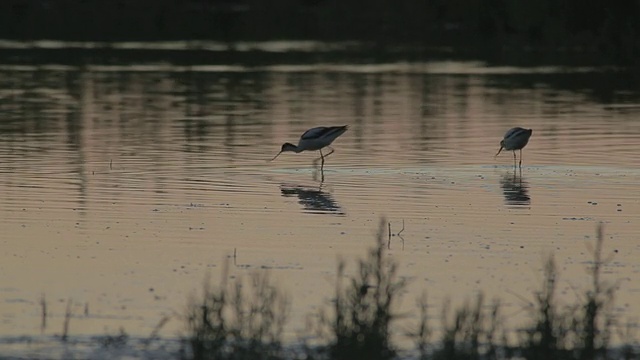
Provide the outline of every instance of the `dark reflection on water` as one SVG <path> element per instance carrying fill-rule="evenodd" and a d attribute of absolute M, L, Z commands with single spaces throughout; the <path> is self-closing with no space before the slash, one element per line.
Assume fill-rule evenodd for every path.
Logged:
<path fill-rule="evenodd" d="M 492 87 L 503 89 L 514 89 L 512 88 L 536 90 L 543 86 L 556 91 L 574 91 L 585 95 L 590 99 L 596 102 L 604 104 L 616 103 L 622 101 L 637 101 L 639 95 L 637 91 L 638 87 L 638 80 L 637 75 L 630 74 L 623 72 L 575 72 L 544 74 L 537 74 L 531 77 L 531 74 L 513 74 L 507 77 L 501 76 L 491 76 L 489 82 Z M 567 99 L 557 98 L 555 99 L 550 99 L 551 103 L 557 101 L 562 102 Z"/>
<path fill-rule="evenodd" d="M 502 176 L 500 183 L 505 200 L 505 205 L 516 208 L 530 208 L 531 202 L 531 198 L 529 194 L 529 183 L 523 178 L 521 170 L 516 170 L 515 167 L 513 173 L 507 173 Z"/>
<path fill-rule="evenodd" d="M 345 215 L 340 206 L 333 198 L 331 194 L 322 190 L 323 184 L 320 184 L 317 188 L 291 184 L 282 184 L 280 188 L 282 196 L 287 197 L 297 197 L 305 212 L 316 214 L 328 214 L 341 216 Z"/>
<path fill-rule="evenodd" d="M 621 79 L 621 75 L 594 70 L 585 72 L 519 73 L 514 69 L 493 70 L 475 62 L 450 62 L 390 64 L 313 64 L 298 68 L 285 62 L 271 68 L 239 65 L 240 69 L 231 70 L 163 65 L 50 65 L 0 68 L 0 136 L 3 143 L 0 151 L 29 154 L 35 158 L 43 154 L 55 154 L 52 150 L 68 152 L 58 158 L 75 164 L 77 173 L 90 173 L 86 163 L 115 161 L 142 155 L 152 163 L 176 160 L 180 173 L 180 166 L 194 166 L 204 154 L 214 154 L 218 168 L 237 166 L 264 155 L 264 146 L 272 146 L 274 153 L 282 141 L 293 141 L 300 132 L 312 126 L 350 124 L 351 130 L 341 143 L 350 145 L 352 166 L 368 166 L 386 154 L 411 163 L 449 162 L 475 164 L 491 163 L 491 156 L 479 155 L 488 142 L 481 137 L 499 137 L 511 126 L 527 126 L 541 129 L 534 142 L 546 136 L 549 147 L 545 161 L 553 162 L 552 151 L 559 151 L 564 144 L 561 140 L 570 131 L 572 140 L 592 136 L 606 125 L 615 137 L 638 134 L 638 129 L 626 128 L 625 119 L 634 119 L 639 110 L 640 92 Z M 615 139 L 611 144 L 633 156 L 635 139 Z M 610 152 L 589 153 L 588 162 L 601 162 Z M 587 131 L 575 133 L 568 123 L 592 126 Z M 582 153 L 583 141 L 571 148 L 577 153 Z M 315 178 L 322 182 L 322 172 L 317 172 Z M 339 153 L 346 148 L 336 145 Z M 576 115 L 587 115 L 585 121 Z"/>
<path fill-rule="evenodd" d="M 144 72 L 128 71 L 91 71 L 79 67 L 64 70 L 0 71 L 0 109 L 3 113 L 1 129 L 4 134 L 24 135 L 58 130 L 59 124 L 64 123 L 70 142 L 74 141 L 86 123 L 94 122 L 105 127 L 110 126 L 121 129 L 148 126 L 145 130 L 160 130 L 155 124 L 171 123 L 179 119 L 187 139 L 192 140 L 217 130 L 219 125 L 232 126 L 253 113 L 267 108 L 268 97 L 265 93 L 270 85 L 265 79 L 267 74 L 263 72 L 251 72 L 241 73 L 231 72 L 209 73 L 148 71 Z M 233 128 L 228 128 L 224 131 L 232 137 L 226 140 L 233 143 Z M 251 118 L 254 123 L 260 118 Z"/>
<path fill-rule="evenodd" d="M 594 74 L 562 75 L 566 83 L 553 83 L 554 75 L 501 73 L 486 74 L 478 63 L 452 61 L 445 64 L 361 64 L 329 63 L 292 68 L 287 61 L 276 67 L 213 68 L 203 65 L 190 68 L 171 65 L 0 67 L 0 205 L 2 235 L 12 228 L 16 242 L 44 235 L 42 244 L 50 248 L 62 246 L 45 235 L 71 239 L 57 252 L 94 256 L 106 266 L 129 266 L 129 256 L 114 265 L 108 260 L 120 253 L 110 249 L 131 244 L 141 251 L 135 255 L 159 267 L 149 270 L 152 285 L 168 264 L 154 256 L 160 253 L 176 264 L 189 262 L 198 249 L 254 248 L 257 242 L 270 247 L 269 241 L 281 241 L 261 229 L 268 225 L 279 235 L 282 217 L 297 223 L 290 238 L 310 244 L 324 240 L 324 230 L 345 226 L 346 233 L 384 212 L 394 219 L 392 232 L 402 241 L 400 220 L 406 218 L 408 231 L 443 234 L 434 247 L 478 232 L 468 226 L 486 218 L 486 238 L 501 237 L 505 214 L 499 211 L 479 217 L 477 208 L 467 204 L 493 203 L 525 209 L 531 206 L 530 183 L 536 187 L 537 206 L 548 199 L 542 169 L 555 165 L 554 180 L 560 186 L 572 187 L 574 165 L 611 175 L 619 169 L 634 168 L 640 161 L 639 92 L 609 83 L 611 96 L 584 96 L 592 93 L 581 79 L 602 77 Z M 350 124 L 350 130 L 332 144 L 337 152 L 326 160 L 323 171 L 317 167 L 317 152 L 289 154 L 269 163 L 284 141 L 294 142 L 309 127 Z M 535 134 L 525 151 L 525 174 L 511 172 L 511 154 L 493 158 L 504 132 L 515 125 L 534 129 Z M 31 272 L 18 268 L 14 273 L 25 275 L 25 291 L 32 294 L 44 291 L 27 278 Z M 626 192 L 626 185 L 609 184 L 592 175 L 590 185 Z M 565 204 L 583 200 L 570 193 L 555 205 L 562 212 Z M 8 255 L 16 264 L 39 263 L 39 258 L 19 259 Z M 221 229 L 213 240 L 210 232 L 196 229 Z M 61 287 L 60 297 L 76 290 Z M 122 283 L 116 271 L 114 277 L 107 283 Z M 166 248 L 147 245 L 155 239 Z M 206 254 L 196 263 L 209 264 Z M 611 198 L 621 204 L 625 201 L 615 194 Z M 522 234 L 534 224 L 523 224 Z M 181 273 L 174 281 L 185 283 Z M 93 246 L 94 240 L 110 244 Z M 255 262 L 263 262 L 257 250 Z"/>
<path fill-rule="evenodd" d="M 333 100 L 330 90 L 340 94 L 341 106 L 350 108 L 348 115 L 357 146 L 362 148 L 363 124 L 381 123 L 386 113 L 400 110 L 385 108 L 386 95 L 408 91 L 417 95 L 409 104 L 423 120 L 416 127 L 416 136 L 421 139 L 421 150 L 430 150 L 434 135 L 443 125 L 443 117 L 457 116 L 462 131 L 469 120 L 470 92 L 480 84 L 476 77 L 468 75 L 414 74 L 352 73 L 328 72 L 315 74 L 311 72 L 271 73 L 267 71 L 213 72 L 183 71 L 117 71 L 97 72 L 81 67 L 72 67 L 63 70 L 47 69 L 28 71 L 0 71 L 0 109 L 3 114 L 2 133 L 31 134 L 56 130 L 57 120 L 65 122 L 70 144 L 77 140 L 78 134 L 87 122 L 98 121 L 102 125 L 124 128 L 149 126 L 144 132 L 159 130 L 158 124 L 179 122 L 187 141 L 205 139 L 208 133 L 223 131 L 226 145 L 238 144 L 236 125 L 265 125 L 272 122 L 272 115 L 281 116 L 284 110 L 293 122 L 303 121 L 321 110 L 330 115 L 333 109 L 322 108 Z M 637 101 L 640 93 L 621 80 L 620 76 L 588 72 L 583 74 L 535 74 L 489 75 L 480 86 L 504 91 L 484 95 L 494 104 L 517 106 L 512 89 L 525 90 L 523 97 L 535 92 L 548 96 L 545 110 L 561 112 L 572 99 L 558 99 L 557 94 L 542 92 L 541 86 L 561 91 L 565 90 L 589 94 L 603 104 Z M 287 109 L 274 109 L 273 104 L 282 104 L 283 99 Z"/>

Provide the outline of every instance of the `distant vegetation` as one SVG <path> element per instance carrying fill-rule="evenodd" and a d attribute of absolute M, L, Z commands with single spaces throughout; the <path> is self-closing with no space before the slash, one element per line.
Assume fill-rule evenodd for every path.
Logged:
<path fill-rule="evenodd" d="M 290 39 L 345 40 L 369 41 L 376 45 L 412 44 L 430 47 L 444 46 L 466 51 L 495 53 L 527 51 L 553 53 L 577 52 L 612 63 L 638 64 L 640 57 L 640 0 L 395 0 L 340 1 L 332 0 L 119 0 L 5 0 L 0 3 L 0 38 L 25 40 L 44 39 L 117 41 L 130 40 L 171 40 L 208 39 L 225 41 Z"/>

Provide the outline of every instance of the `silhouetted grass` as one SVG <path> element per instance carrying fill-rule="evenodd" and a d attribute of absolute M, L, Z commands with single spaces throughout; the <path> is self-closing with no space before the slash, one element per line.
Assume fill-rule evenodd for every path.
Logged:
<path fill-rule="evenodd" d="M 604 282 L 601 278 L 602 268 L 612 257 L 603 258 L 603 249 L 604 239 L 602 225 L 598 224 L 595 247 L 589 247 L 594 258 L 588 269 L 592 282 L 591 288 L 587 289 L 581 297 L 573 304 L 561 305 L 555 297 L 558 274 L 553 256 L 549 258 L 546 264 L 544 272 L 544 283 L 541 291 L 535 294 L 536 307 L 532 316 L 534 320 L 534 324 L 525 330 L 526 335 L 520 345 L 523 355 L 528 359 L 603 359 L 608 358 L 609 345 L 616 325 L 616 319 L 612 311 L 615 292 L 617 285 Z"/>
<path fill-rule="evenodd" d="M 398 317 L 394 311 L 394 307 L 400 299 L 400 294 L 406 285 L 404 280 L 398 278 L 398 264 L 391 259 L 385 252 L 386 244 L 384 240 L 386 221 L 381 219 L 376 238 L 376 246 L 369 250 L 367 258 L 358 261 L 356 275 L 349 277 L 346 286 L 343 282 L 345 275 L 345 262 L 341 260 L 338 266 L 336 283 L 335 298 L 333 305 L 333 317 L 328 317 L 323 313 L 320 318 L 322 326 L 330 330 L 330 338 L 326 354 L 331 359 L 345 360 L 358 358 L 376 360 L 393 359 L 396 355 L 396 349 L 391 338 L 391 324 Z"/>
<path fill-rule="evenodd" d="M 289 301 L 276 287 L 271 284 L 267 273 L 254 273 L 246 277 L 241 277 L 231 282 L 227 282 L 227 273 L 225 269 L 220 286 L 216 287 L 206 282 L 201 300 L 192 299 L 188 308 L 187 323 L 192 354 L 192 359 L 221 359 L 238 360 L 242 359 L 273 360 L 282 358 L 281 338 Z"/>
<path fill-rule="evenodd" d="M 466 303 L 456 310 L 452 320 L 447 319 L 449 312 L 445 304 L 442 314 L 443 327 L 441 344 L 433 353 L 432 359 L 498 359 L 500 353 L 504 352 L 499 344 L 504 342 L 504 333 L 501 326 L 503 321 L 499 313 L 499 301 L 494 301 L 487 311 L 484 305 L 484 296 L 480 293 L 473 304 Z M 500 340 L 495 338 L 502 334 Z"/>
<path fill-rule="evenodd" d="M 369 250 L 366 258 L 358 260 L 354 275 L 346 275 L 347 264 L 341 260 L 338 265 L 334 300 L 329 308 L 321 309 L 316 326 L 322 343 L 305 348 L 304 355 L 282 348 L 281 336 L 285 318 L 287 301 L 269 281 L 266 274 L 255 273 L 247 278 L 227 283 L 226 271 L 219 287 L 206 286 L 201 301 L 192 300 L 187 318 L 192 357 L 196 359 L 272 359 L 343 360 L 347 359 L 388 360 L 401 358 L 393 334 L 395 321 L 400 317 L 395 309 L 407 284 L 398 274 L 399 266 L 386 252 L 384 237 L 386 221 L 382 220 L 376 238 L 376 246 Z M 588 360 L 603 359 L 636 359 L 639 355 L 635 342 L 634 324 L 627 322 L 625 329 L 613 313 L 613 302 L 617 285 L 602 280 L 602 269 L 612 257 L 604 255 L 604 236 L 599 224 L 595 244 L 589 248 L 594 256 L 588 267 L 591 284 L 587 290 L 578 293 L 574 302 L 563 303 L 557 296 L 558 272 L 554 258 L 550 256 L 544 266 L 543 284 L 534 294 L 529 311 L 529 323 L 516 332 L 509 332 L 497 299 L 487 304 L 482 293 L 460 307 L 452 310 L 445 305 L 442 310 L 442 325 L 438 334 L 440 340 L 433 342 L 435 334 L 430 328 L 426 296 L 418 300 L 418 326 L 407 335 L 417 344 L 412 358 L 441 360 L 554 359 Z M 616 330 L 623 344 L 611 350 L 611 342 Z"/>
<path fill-rule="evenodd" d="M 73 311 L 72 306 L 73 304 L 71 299 L 68 299 L 64 318 L 62 335 L 61 336 L 61 340 L 65 343 L 68 339 L 69 327 L 71 318 L 73 315 Z"/>
<path fill-rule="evenodd" d="M 556 287 L 558 275 L 554 258 L 549 256 L 544 268 L 544 278 L 541 290 L 535 293 L 534 306 L 530 312 L 534 322 L 531 326 L 523 330 L 524 336 L 520 341 L 520 347 L 525 358 L 530 359 L 570 359 L 574 357 L 570 350 L 571 328 L 575 323 L 576 318 L 575 307 L 563 309 L 556 299 Z"/>
<path fill-rule="evenodd" d="M 419 359 L 421 360 L 425 360 L 429 358 L 430 340 L 431 342 L 432 331 L 428 324 L 428 303 L 426 294 L 423 294 L 421 298 L 418 299 L 417 304 L 419 311 L 419 321 L 415 331 L 408 332 L 407 335 L 414 340 Z"/>
<path fill-rule="evenodd" d="M 603 269 L 613 258 L 604 251 L 603 225 L 598 225 L 595 243 L 586 245 L 593 255 L 586 269 L 591 281 L 586 290 L 576 290 L 575 302 L 557 297 L 557 287 L 560 277 L 554 257 L 550 256 L 544 264 L 542 284 L 534 294 L 528 310 L 529 322 L 516 331 L 510 331 L 498 300 L 487 304 L 482 293 L 454 310 L 444 305 L 441 311 L 441 327 L 435 332 L 430 325 L 426 295 L 418 301 L 415 329 L 401 336 L 395 323 L 401 317 L 396 309 L 407 283 L 399 275 L 399 265 L 387 252 L 387 245 L 384 238 L 386 221 L 381 220 L 375 244 L 368 252 L 366 257 L 357 261 L 353 274 L 348 275 L 345 260 L 338 263 L 335 292 L 331 306 L 320 311 L 316 326 L 319 342 L 303 347 L 283 346 L 282 336 L 290 300 L 269 280 L 268 272 L 255 272 L 230 280 L 226 266 L 217 287 L 207 280 L 201 297 L 193 297 L 188 304 L 185 319 L 188 332 L 184 340 L 187 345 L 180 357 L 189 359 L 252 360 L 347 360 L 386 360 L 407 358 L 425 360 L 454 360 L 543 359 L 566 360 L 639 359 L 640 355 L 637 336 L 638 323 L 619 318 L 614 312 L 614 301 L 619 283 L 603 280 Z M 121 328 L 119 333 L 94 339 L 105 351 L 124 350 L 134 340 Z M 67 300 L 62 335 L 58 338 L 70 356 L 69 322 L 73 316 L 72 300 Z M 396 341 L 402 336 L 407 336 L 415 342 L 415 348 L 412 352 L 400 351 Z M 163 342 L 158 333 L 170 317 L 161 320 L 143 345 L 147 347 L 150 342 Z M 45 331 L 47 318 L 51 317 L 43 294 L 39 303 L 41 314 L 41 330 Z M 610 346 L 615 335 L 620 345 Z M 85 317 L 89 306 L 85 303 Z"/>
<path fill-rule="evenodd" d="M 387 252 L 387 245 L 384 238 L 386 221 L 381 220 L 375 246 L 369 249 L 366 257 L 357 261 L 353 274 L 348 275 L 345 260 L 338 263 L 335 292 L 331 306 L 320 311 L 316 326 L 319 341 L 313 345 L 303 347 L 283 346 L 282 336 L 289 304 L 288 298 L 271 283 L 267 272 L 255 272 L 230 280 L 226 266 L 217 287 L 207 280 L 201 297 L 193 297 L 188 304 L 185 319 L 188 332 L 185 341 L 188 348 L 181 352 L 181 357 L 190 359 L 253 360 L 335 360 L 386 360 L 407 358 L 425 360 L 454 360 L 543 359 L 566 360 L 639 359 L 640 355 L 637 336 L 637 324 L 614 315 L 614 299 L 619 284 L 602 279 L 603 268 L 612 260 L 612 255 L 605 255 L 603 228 L 598 224 L 596 242 L 586 245 L 593 255 L 587 269 L 591 282 L 587 289 L 576 291 L 575 302 L 557 297 L 557 287 L 560 277 L 554 257 L 550 256 L 544 264 L 542 284 L 534 294 L 528 310 L 529 322 L 516 331 L 510 331 L 498 299 L 487 304 L 482 293 L 454 310 L 444 305 L 441 311 L 441 327 L 435 332 L 430 325 L 426 295 L 419 299 L 416 313 L 417 325 L 406 335 L 416 343 L 413 352 L 400 351 L 396 342 L 401 335 L 395 323 L 400 317 L 396 309 L 407 283 L 399 275 L 399 265 Z M 119 333 L 96 339 L 105 351 L 126 349 L 131 339 L 122 328 Z M 69 299 L 64 313 L 62 334 L 59 338 L 66 348 L 74 343 L 69 340 L 69 323 L 73 314 L 72 303 Z M 170 317 L 160 321 L 143 345 L 162 340 L 157 334 Z M 44 294 L 40 299 L 42 331 L 49 316 Z M 620 345 L 610 346 L 615 335 Z M 86 303 L 85 315 L 89 314 Z"/>

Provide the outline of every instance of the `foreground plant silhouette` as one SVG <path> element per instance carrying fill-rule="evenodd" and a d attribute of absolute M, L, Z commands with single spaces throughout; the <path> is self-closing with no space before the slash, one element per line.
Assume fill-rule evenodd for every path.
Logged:
<path fill-rule="evenodd" d="M 587 290 L 578 302 L 563 307 L 558 302 L 555 295 L 558 275 L 554 259 L 551 255 L 546 264 L 544 271 L 544 283 L 542 291 L 538 292 L 535 297 L 536 306 L 533 315 L 535 321 L 532 327 L 525 330 L 526 335 L 524 340 L 521 344 L 522 354 L 528 359 L 576 359 L 580 360 L 603 359 L 608 358 L 607 354 L 614 327 L 616 320 L 613 313 L 613 300 L 618 283 L 610 284 L 601 279 L 602 267 L 612 260 L 613 254 L 603 258 L 604 237 L 602 224 L 598 224 L 595 246 L 587 245 L 594 259 L 588 269 L 592 283 L 591 288 Z"/>
<path fill-rule="evenodd" d="M 305 347 L 303 353 L 296 349 L 282 347 L 281 339 L 288 301 L 269 281 L 266 273 L 255 273 L 228 283 L 225 270 L 221 284 L 218 288 L 207 285 L 202 300 L 191 302 L 187 318 L 192 357 L 196 359 L 238 359 L 375 360 L 400 359 L 398 347 L 394 344 L 394 323 L 400 316 L 395 309 L 407 284 L 398 274 L 398 265 L 386 251 L 384 233 L 386 221 L 382 218 L 376 238 L 376 246 L 370 249 L 364 259 L 358 260 L 353 275 L 348 275 L 345 260 L 338 263 L 334 297 L 331 306 L 320 311 L 316 325 L 320 343 Z M 609 284 L 601 279 L 602 268 L 610 261 L 611 256 L 603 256 L 604 238 L 601 224 L 598 228 L 596 241 L 590 249 L 594 258 L 587 269 L 592 282 L 587 290 L 578 294 L 576 301 L 563 304 L 556 293 L 559 276 L 554 258 L 550 256 L 543 268 L 543 282 L 529 307 L 530 322 L 516 332 L 507 333 L 505 319 L 501 314 L 499 300 L 486 305 L 483 295 L 479 294 L 474 302 L 468 302 L 451 312 L 446 304 L 442 310 L 442 325 L 436 342 L 430 342 L 434 334 L 428 324 L 426 296 L 419 301 L 417 328 L 408 335 L 417 343 L 411 358 L 442 360 L 552 359 L 559 360 L 633 359 L 638 358 L 637 348 L 633 346 L 635 339 L 629 331 L 621 347 L 612 351 L 609 347 L 615 328 L 620 323 L 613 315 L 613 301 L 617 284 Z M 629 330 L 634 324 L 627 324 Z"/>
<path fill-rule="evenodd" d="M 635 359 L 638 355 L 637 350 L 632 345 L 635 341 L 629 331 L 620 336 L 625 345 L 612 351 L 609 347 L 616 326 L 622 325 L 613 315 L 613 302 L 618 283 L 611 284 L 601 279 L 602 268 L 611 261 L 613 254 L 604 257 L 604 239 L 602 223 L 597 226 L 597 236 L 594 244 L 586 243 L 593 257 L 587 270 L 591 280 L 591 286 L 573 302 L 564 305 L 557 297 L 556 292 L 559 276 L 554 257 L 550 256 L 545 263 L 543 271 L 543 282 L 540 290 L 534 293 L 534 300 L 529 308 L 532 321 L 519 331 L 519 342 L 510 345 L 504 323 L 504 319 L 500 315 L 500 303 L 496 300 L 489 309 L 484 309 L 482 294 L 478 295 L 476 304 L 467 304 L 457 309 L 452 320 L 447 320 L 448 307 L 444 305 L 441 340 L 438 345 L 429 342 L 432 335 L 428 323 L 426 300 L 424 296 L 419 302 L 419 323 L 416 330 L 409 334 L 415 341 L 420 360 L 433 359 L 439 360 L 470 359 L 562 359 L 581 360 L 606 359 Z M 628 329 L 635 324 L 627 324 Z"/>
<path fill-rule="evenodd" d="M 349 278 L 346 287 L 343 283 L 345 271 L 345 261 L 340 261 L 338 265 L 335 295 L 335 301 L 333 307 L 333 318 L 328 318 L 325 314 L 321 314 L 321 324 L 330 329 L 332 338 L 327 348 L 330 359 L 342 360 L 361 359 L 382 360 L 395 358 L 396 350 L 391 340 L 390 331 L 391 324 L 398 317 L 394 312 L 394 306 L 400 299 L 400 293 L 406 285 L 405 281 L 397 276 L 398 265 L 385 254 L 386 244 L 384 240 L 385 220 L 381 218 L 376 238 L 376 247 L 369 250 L 367 258 L 359 260 L 356 275 Z"/>
<path fill-rule="evenodd" d="M 271 284 L 267 272 L 253 273 L 246 277 L 239 277 L 231 283 L 227 282 L 228 274 L 225 265 L 220 286 L 214 287 L 208 281 L 205 283 L 203 295 L 200 301 L 192 299 L 188 307 L 187 324 L 192 355 L 192 359 L 241 360 L 273 360 L 282 358 L 282 344 L 281 339 L 289 303 L 287 298 L 277 288 Z"/>

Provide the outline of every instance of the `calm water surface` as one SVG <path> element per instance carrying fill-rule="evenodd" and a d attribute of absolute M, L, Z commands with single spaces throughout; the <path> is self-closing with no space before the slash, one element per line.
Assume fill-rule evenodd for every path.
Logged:
<path fill-rule="evenodd" d="M 421 63 L 272 65 L 263 67 L 139 65 L 126 66 L 0 65 L 0 336 L 41 334 L 40 300 L 44 294 L 50 315 L 45 334 L 60 334 L 68 298 L 74 303 L 69 335 L 116 333 L 121 326 L 131 335 L 147 336 L 164 316 L 183 313 L 189 293 L 199 290 L 206 273 L 218 280 L 225 261 L 236 251 L 231 277 L 265 269 L 293 301 L 286 336 L 291 339 L 305 328 L 305 317 L 330 301 L 339 256 L 353 263 L 372 244 L 379 219 L 385 216 L 395 234 L 405 227 L 401 237 L 393 236 L 388 254 L 401 264 L 400 274 L 412 280 L 401 307 L 413 312 L 415 299 L 426 290 L 436 315 L 445 298 L 459 304 L 480 291 L 503 300 L 506 316 L 517 319 L 540 284 L 543 259 L 553 252 L 562 270 L 561 292 L 570 302 L 577 298 L 573 289 L 588 286 L 587 266 L 597 221 L 605 222 L 607 253 L 616 251 L 605 272 L 607 279 L 621 281 L 616 310 L 631 317 L 640 317 L 639 246 L 640 224 L 640 91 L 617 75 L 587 68 L 525 68 L 489 67 L 479 62 L 425 62 Z M 322 173 L 313 163 L 318 153 L 286 153 L 269 163 L 284 141 L 295 142 L 310 126 L 348 124 L 351 128 L 335 142 Z M 525 151 L 522 171 L 514 170 L 510 151 L 494 158 L 504 132 L 515 125 L 534 129 Z M 185 329 L 182 321 L 175 315 L 160 333 L 170 338 Z"/>

